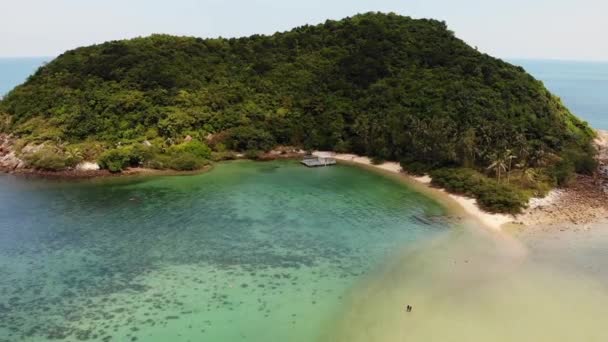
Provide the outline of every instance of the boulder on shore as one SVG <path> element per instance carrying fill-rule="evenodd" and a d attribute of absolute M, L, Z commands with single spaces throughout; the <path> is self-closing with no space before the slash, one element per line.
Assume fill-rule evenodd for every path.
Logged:
<path fill-rule="evenodd" d="M 100 165 L 94 162 L 82 162 L 77 165 L 76 166 L 76 170 L 79 171 L 95 171 L 100 170 Z"/>

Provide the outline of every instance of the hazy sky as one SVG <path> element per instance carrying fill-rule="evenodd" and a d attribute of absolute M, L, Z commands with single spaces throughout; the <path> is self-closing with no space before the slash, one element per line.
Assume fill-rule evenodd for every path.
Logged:
<path fill-rule="evenodd" d="M 296 0 L 199 0 L 0 0 L 0 56 L 54 56 L 68 49 L 105 41 L 159 33 L 208 37 L 222 36 L 226 37 L 241 36 L 256 33 L 272 33 L 308 23 L 315 24 L 328 19 L 338 19 L 361 12 L 374 11 L 393 12 L 418 18 L 423 17 L 445 20 L 456 35 L 483 51 L 501 58 L 541 58 L 587 60 L 608 60 L 608 19 L 608 0 Z"/>

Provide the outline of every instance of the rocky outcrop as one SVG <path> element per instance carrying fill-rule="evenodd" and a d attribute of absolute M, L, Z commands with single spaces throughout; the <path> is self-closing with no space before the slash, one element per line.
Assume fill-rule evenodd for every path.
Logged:
<path fill-rule="evenodd" d="M 552 191 L 546 198 L 532 201 L 530 206 L 522 215 L 518 216 L 518 221 L 527 226 L 547 230 L 551 226 L 561 226 L 560 230 L 580 230 L 579 225 L 588 225 L 595 222 L 608 219 L 608 132 L 598 130 L 595 145 L 597 149 L 598 170 L 593 176 L 583 175 L 577 175 L 576 180 L 566 188 Z"/>
<path fill-rule="evenodd" d="M 600 181 L 604 180 L 604 181 L 608 180 L 608 131 L 596 130 L 597 136 L 595 141 L 596 147 L 598 151 L 598 162 L 599 166 L 598 169 L 598 174 Z M 604 191 L 608 192 L 608 185 L 605 181 L 602 185 Z"/>
<path fill-rule="evenodd" d="M 17 156 L 14 147 L 14 141 L 12 136 L 4 134 L 0 134 L 0 170 L 3 171 L 8 172 L 26 167 L 24 161 Z"/>

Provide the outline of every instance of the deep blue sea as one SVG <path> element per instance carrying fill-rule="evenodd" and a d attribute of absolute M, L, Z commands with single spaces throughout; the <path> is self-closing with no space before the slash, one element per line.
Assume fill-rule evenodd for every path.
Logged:
<path fill-rule="evenodd" d="M 508 61 L 521 66 L 538 79 L 542 80 L 553 93 L 561 97 L 565 104 L 577 115 L 590 123 L 593 127 L 601 129 L 608 129 L 608 63 L 544 60 L 527 60 L 517 59 Z M 33 57 L 31 58 L 0 58 L 0 96 L 4 95 L 15 86 L 23 82 L 44 63 L 50 61 L 53 57 Z"/>
<path fill-rule="evenodd" d="M 589 122 L 592 127 L 600 129 L 608 129 L 608 62 L 587 62 L 544 60 L 509 60 L 510 63 L 522 66 L 528 72 L 538 79 L 542 81 L 549 90 L 561 98 L 568 108 L 579 117 Z"/>
<path fill-rule="evenodd" d="M 41 66 L 46 62 L 52 61 L 53 57 L 28 57 L 24 58 L 0 58 L 0 97 L 4 96 L 14 87 L 22 83 Z"/>

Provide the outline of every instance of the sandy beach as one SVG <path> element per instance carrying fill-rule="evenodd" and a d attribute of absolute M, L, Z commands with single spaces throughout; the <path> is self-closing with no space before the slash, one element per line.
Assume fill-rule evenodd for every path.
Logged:
<path fill-rule="evenodd" d="M 400 175 L 422 186 L 442 192 L 460 208 L 465 213 L 485 226 L 494 230 L 501 230 L 507 225 L 511 228 L 519 229 L 552 230 L 565 230 L 564 226 L 571 230 L 582 229 L 594 223 L 608 219 L 608 196 L 604 189 L 608 187 L 608 166 L 608 137 L 608 133 L 600 131 L 597 143 L 599 151 L 600 168 L 603 172 L 594 177 L 579 175 L 574 183 L 566 189 L 554 189 L 543 198 L 532 198 L 527 209 L 519 215 L 493 214 L 480 209 L 475 199 L 459 195 L 448 193 L 444 190 L 431 187 L 431 180 L 429 176 L 418 177 L 406 174 L 397 162 L 385 162 L 375 166 L 369 158 L 352 154 L 343 154 L 326 151 L 317 151 L 313 154 L 320 157 L 330 157 L 343 162 L 361 165 Z"/>
<path fill-rule="evenodd" d="M 447 197 L 454 201 L 464 212 L 484 225 L 494 230 L 500 230 L 504 224 L 518 221 L 515 217 L 508 215 L 487 213 L 478 207 L 475 199 L 469 198 L 462 196 L 448 193 L 440 189 L 440 191 L 445 193 Z M 319 157 L 330 157 L 340 161 L 363 165 L 385 171 L 401 175 L 429 188 L 431 188 L 431 179 L 429 176 L 417 177 L 404 173 L 398 162 L 386 162 L 376 165 L 371 162 L 370 158 L 351 154 L 342 154 L 325 151 L 317 151 L 312 154 Z"/>

